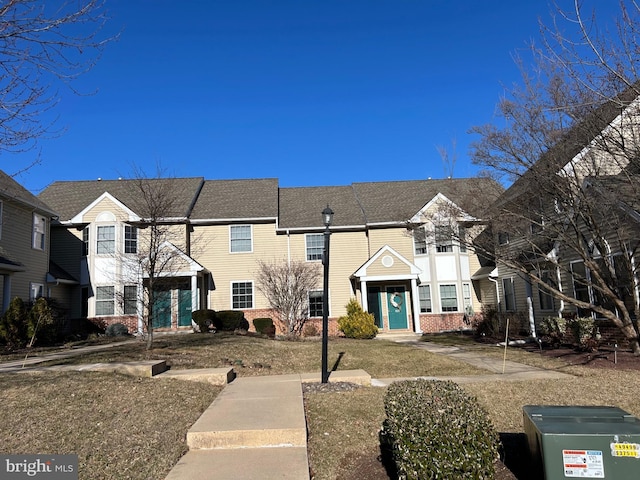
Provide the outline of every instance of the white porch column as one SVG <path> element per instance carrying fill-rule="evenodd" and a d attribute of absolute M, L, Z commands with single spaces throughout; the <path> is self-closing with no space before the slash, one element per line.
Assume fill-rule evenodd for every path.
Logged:
<path fill-rule="evenodd" d="M 414 325 L 414 329 L 415 333 L 423 333 L 421 329 L 420 322 L 420 309 L 419 296 L 416 278 L 411 278 L 411 290 L 413 309 Z"/>
<path fill-rule="evenodd" d="M 367 282 L 365 281 L 361 281 L 361 289 L 362 307 L 365 312 L 368 311 L 368 299 L 367 286 Z"/>
<path fill-rule="evenodd" d="M 200 308 L 199 302 L 198 287 L 198 277 L 196 273 L 191 276 L 191 304 L 192 302 L 191 310 L 192 312 Z"/>

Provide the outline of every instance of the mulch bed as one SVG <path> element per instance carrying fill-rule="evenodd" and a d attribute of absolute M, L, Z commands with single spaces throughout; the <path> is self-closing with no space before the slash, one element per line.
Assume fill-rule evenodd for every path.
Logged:
<path fill-rule="evenodd" d="M 640 356 L 634 355 L 630 349 L 615 349 L 611 346 L 602 347 L 594 351 L 581 351 L 571 346 L 564 345 L 556 348 L 547 346 L 540 350 L 535 344 L 529 344 L 520 348 L 522 348 L 533 353 L 535 352 L 548 357 L 560 359 L 569 364 L 574 365 L 578 365 L 590 368 L 603 369 L 640 370 Z"/>

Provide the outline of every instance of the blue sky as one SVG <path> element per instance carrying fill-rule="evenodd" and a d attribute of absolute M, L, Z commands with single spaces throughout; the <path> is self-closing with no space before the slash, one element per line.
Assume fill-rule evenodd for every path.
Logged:
<path fill-rule="evenodd" d="M 37 150 L 17 155 L 0 154 L 1 168 L 11 174 L 30 163 L 39 152 L 41 162 L 16 178 L 35 194 L 55 180 L 111 179 L 131 176 L 133 164 L 153 176 L 159 163 L 169 175 L 224 179 L 278 177 L 282 186 L 344 185 L 352 182 L 439 178 L 449 175 L 436 148 L 442 145 L 450 150 L 455 138 L 457 155 L 454 177 L 471 177 L 477 172 L 469 162 L 468 145 L 474 139 L 467 133 L 471 126 L 494 121 L 495 106 L 504 88 L 520 79 L 512 55 L 538 36 L 538 16 L 548 17 L 549 7 L 547 0 L 514 1 L 510 0 L 181 0 L 106 0 L 111 19 L 106 33 L 121 31 L 119 39 L 107 47 L 97 66 L 73 84 L 77 91 L 94 94 L 78 96 L 63 88 L 55 113 L 64 134 L 40 142 Z M 594 4 L 613 10 L 617 2 L 594 0 Z"/>

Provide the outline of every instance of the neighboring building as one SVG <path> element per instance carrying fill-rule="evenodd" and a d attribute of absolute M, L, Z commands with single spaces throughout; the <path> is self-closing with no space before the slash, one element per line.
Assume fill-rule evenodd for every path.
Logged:
<path fill-rule="evenodd" d="M 546 151 L 535 164 L 498 198 L 487 215 L 493 222 L 496 269 L 489 274 L 496 287 L 497 309 L 508 317 L 522 321 L 527 327 L 531 321 L 537 324 L 544 318 L 577 315 L 604 318 L 596 311 L 600 306 L 613 313 L 617 310 L 598 290 L 603 283 L 622 292 L 619 296 L 630 312 L 637 310 L 639 282 L 637 268 L 640 233 L 638 201 L 640 189 L 636 152 L 633 147 L 639 137 L 637 117 L 639 102 L 632 89 L 594 111 L 592 115 L 566 133 L 556 145 Z M 603 269 L 605 280 L 595 281 L 594 270 L 609 260 L 611 264 Z M 576 299 L 591 307 L 578 308 L 570 303 Z M 621 317 L 611 319 L 619 328 L 627 321 Z M 623 261 L 630 261 L 631 274 L 626 266 Z M 559 293 L 550 293 L 550 287 Z"/>
<path fill-rule="evenodd" d="M 40 199 L 34 196 L 3 171 L 0 171 L 0 276 L 2 280 L 2 287 L 0 294 L 2 313 L 6 311 L 12 298 L 19 297 L 27 303 L 43 296 L 48 297 L 61 277 L 68 279 L 66 273 L 50 265 L 50 224 L 57 214 Z"/>
<path fill-rule="evenodd" d="M 482 267 L 476 254 L 459 241 L 465 226 L 477 224 L 482 217 L 479 198 L 488 204 L 500 193 L 500 187 L 488 179 L 456 179 L 392 182 L 356 183 L 346 186 L 279 188 L 277 179 L 213 180 L 179 178 L 159 180 L 173 185 L 167 190 L 180 193 L 176 210 L 165 215 L 164 221 L 179 232 L 171 246 L 183 254 L 183 264 L 170 275 L 174 280 L 157 299 L 167 305 L 165 320 L 157 322 L 156 328 L 179 329 L 190 325 L 190 311 L 200 308 L 242 310 L 248 320 L 273 314 L 256 284 L 258 261 L 273 262 L 300 260 L 321 264 L 324 228 L 320 212 L 329 204 L 335 213 L 331 231 L 329 295 L 331 330 L 336 333 L 335 319 L 344 314 L 347 302 L 355 296 L 375 317 L 382 330 L 427 332 L 468 328 L 471 315 L 479 311 L 478 286 L 471 276 Z M 41 193 L 40 198 L 56 208 L 60 216 L 52 230 L 54 261 L 81 281 L 72 291 L 75 316 L 86 316 L 104 324 L 122 321 L 133 331 L 139 329 L 135 299 L 145 281 L 142 274 L 136 282 L 126 259 L 134 259 L 133 243 L 143 241 L 146 216 L 136 197 L 135 179 L 109 181 L 55 182 Z M 321 322 L 322 286 L 308 294 L 310 322 Z"/>

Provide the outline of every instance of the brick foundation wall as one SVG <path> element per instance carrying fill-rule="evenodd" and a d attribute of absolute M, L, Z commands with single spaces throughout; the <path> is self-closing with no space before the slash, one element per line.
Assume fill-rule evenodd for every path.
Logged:
<path fill-rule="evenodd" d="M 422 333 L 437 333 L 447 331 L 471 329 L 471 322 L 465 322 L 465 315 L 462 313 L 452 313 L 448 314 L 420 314 L 420 322 Z"/>
<path fill-rule="evenodd" d="M 110 325 L 118 323 L 121 323 L 127 326 L 129 334 L 134 334 L 138 329 L 138 320 L 137 316 L 132 316 L 121 316 L 99 317 L 88 318 L 87 320 L 102 329 L 106 329 Z"/>

